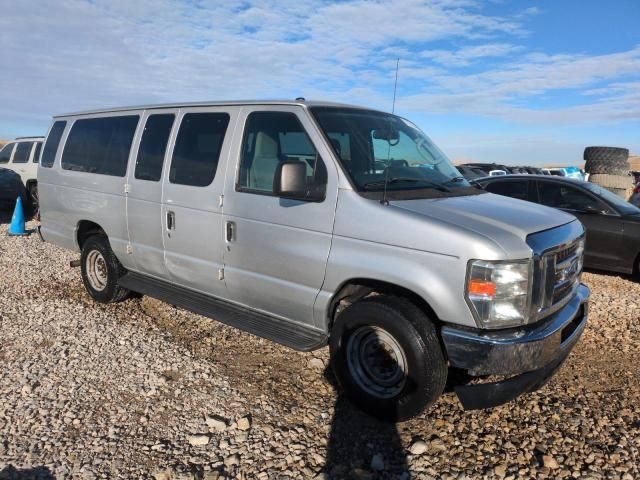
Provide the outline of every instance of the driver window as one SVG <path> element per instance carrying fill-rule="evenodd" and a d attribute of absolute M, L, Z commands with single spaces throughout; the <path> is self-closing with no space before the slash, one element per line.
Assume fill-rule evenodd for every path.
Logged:
<path fill-rule="evenodd" d="M 248 116 L 246 126 L 239 174 L 238 191 L 273 195 L 275 178 L 279 165 L 283 163 L 301 163 L 306 166 L 307 183 L 308 187 L 322 190 L 326 187 L 327 177 L 326 168 L 321 158 L 296 115 L 288 112 L 253 112 Z"/>
<path fill-rule="evenodd" d="M 539 189 L 540 203 L 544 205 L 556 208 L 578 211 L 584 211 L 590 208 L 600 211 L 608 210 L 601 202 L 576 188 L 559 183 L 545 182 L 539 182 Z"/>

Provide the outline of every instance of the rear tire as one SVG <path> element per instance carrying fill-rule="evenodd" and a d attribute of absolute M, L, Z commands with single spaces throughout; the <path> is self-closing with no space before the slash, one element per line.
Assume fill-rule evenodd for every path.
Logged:
<path fill-rule="evenodd" d="M 336 378 L 348 397 L 361 409 L 374 416 L 388 421 L 402 421 L 415 416 L 434 403 L 444 390 L 447 376 L 447 366 L 433 323 L 421 309 L 405 298 L 388 296 L 374 296 L 350 305 L 337 318 L 332 330 L 330 342 L 331 362 Z"/>
<path fill-rule="evenodd" d="M 37 183 L 34 182 L 28 185 L 28 187 L 29 200 L 30 200 L 32 210 L 34 213 L 38 211 L 39 207 L 39 203 L 38 190 Z"/>
<path fill-rule="evenodd" d="M 119 286 L 117 280 L 126 273 L 126 269 L 122 266 L 110 247 L 107 237 L 100 235 L 94 235 L 87 239 L 82 246 L 81 263 L 81 269 L 84 286 L 91 297 L 98 302 L 103 303 L 112 303 L 121 301 L 129 297 L 130 291 Z"/>

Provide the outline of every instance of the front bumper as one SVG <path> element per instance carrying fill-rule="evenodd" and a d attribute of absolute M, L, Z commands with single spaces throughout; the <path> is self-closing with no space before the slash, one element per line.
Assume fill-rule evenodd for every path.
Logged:
<path fill-rule="evenodd" d="M 539 388 L 559 368 L 579 339 L 587 323 L 589 290 L 586 286 L 581 284 L 573 297 L 563 308 L 541 321 L 529 326 L 498 331 L 486 331 L 448 326 L 444 326 L 441 331 L 442 337 L 449 360 L 450 366 L 464 370 L 471 376 L 493 375 L 510 376 L 515 377 L 499 382 L 456 387 L 456 391 L 465 408 L 487 408 L 504 403 L 522 394 Z"/>

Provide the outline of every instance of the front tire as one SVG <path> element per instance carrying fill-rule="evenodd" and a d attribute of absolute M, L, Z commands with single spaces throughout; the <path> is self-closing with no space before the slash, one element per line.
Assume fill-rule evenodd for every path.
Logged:
<path fill-rule="evenodd" d="M 332 367 L 339 383 L 347 395 L 359 408 L 376 417 L 391 421 L 402 421 L 415 416 L 434 403 L 444 390 L 447 376 L 447 365 L 433 323 L 421 309 L 405 298 L 388 296 L 374 296 L 350 305 L 338 317 L 332 330 L 330 345 Z"/>
<path fill-rule="evenodd" d="M 83 283 L 87 291 L 92 298 L 98 302 L 103 303 L 112 303 L 122 301 L 130 294 L 129 290 L 123 288 L 118 285 L 118 279 L 126 273 L 126 269 L 122 266 L 114 254 L 106 237 L 102 235 L 95 235 L 86 240 L 82 248 L 81 261 L 81 267 Z"/>

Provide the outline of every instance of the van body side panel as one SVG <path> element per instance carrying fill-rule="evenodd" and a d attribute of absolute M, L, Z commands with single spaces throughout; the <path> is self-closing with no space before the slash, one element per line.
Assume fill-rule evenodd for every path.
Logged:
<path fill-rule="evenodd" d="M 67 121 L 65 128 L 60 139 L 52 167 L 43 167 L 39 163 L 38 168 L 38 190 L 40 202 L 41 226 L 41 233 L 46 241 L 70 250 L 78 250 L 76 239 L 77 220 L 73 223 L 67 223 L 67 218 L 65 213 L 68 209 L 63 193 L 64 189 L 59 185 L 60 179 L 60 159 L 72 121 Z M 55 118 L 49 129 L 48 136 L 56 120 Z"/>
<path fill-rule="evenodd" d="M 126 217 L 126 199 L 124 191 L 126 176 L 122 177 L 62 169 L 61 165 L 64 152 L 73 123 L 82 118 L 97 118 L 124 115 L 103 114 L 71 119 L 67 118 L 67 127 L 59 146 L 57 156 L 52 168 L 41 168 L 43 183 L 52 183 L 44 187 L 44 197 L 41 196 L 43 204 L 43 224 L 48 226 L 43 234 L 48 240 L 49 228 L 57 232 L 52 236 L 59 236 L 59 245 L 78 249 L 76 234 L 78 225 L 82 220 L 90 221 L 100 225 L 107 235 L 112 249 L 125 268 L 136 269 L 132 256 L 127 254 L 128 237 Z M 130 111 L 126 115 L 142 115 L 142 111 Z M 131 163 L 131 150 L 128 157 Z M 140 129 L 140 121 L 136 128 Z"/>
<path fill-rule="evenodd" d="M 255 308 L 275 316 L 311 326 L 316 326 L 313 311 L 314 302 L 322 286 L 331 244 L 337 192 L 337 172 L 330 153 L 313 127 L 305 111 L 301 107 L 257 106 L 244 108 L 234 140 L 233 162 L 229 167 L 225 189 L 224 219 L 233 224 L 233 238 L 225 244 L 225 279 L 230 300 L 245 306 Z M 322 158 L 327 170 L 326 199 L 322 202 L 307 202 L 254 193 L 235 189 L 238 178 L 245 122 L 248 115 L 257 111 L 295 113 L 314 146 Z"/>
<path fill-rule="evenodd" d="M 177 133 L 174 137 L 165 169 L 169 173 L 163 176 L 162 229 L 166 265 L 171 281 L 179 285 L 207 294 L 225 298 L 227 294 L 224 280 L 219 279 L 219 271 L 223 266 L 223 250 L 224 246 L 222 208 L 219 201 L 223 191 L 225 175 L 233 131 L 239 108 L 231 107 L 197 107 L 181 109 L 176 121 Z M 199 113 L 216 113 L 228 115 L 229 119 L 219 156 L 217 168 L 211 184 L 204 186 L 195 186 L 172 183 L 169 177 L 180 127 L 185 115 Z M 168 219 L 169 214 L 174 218 L 174 228 L 169 230 Z"/>
<path fill-rule="evenodd" d="M 128 174 L 127 216 L 129 237 L 133 252 L 132 256 L 138 272 L 166 280 L 170 279 L 169 274 L 165 261 L 164 240 L 164 225 L 162 219 L 162 202 L 163 180 L 167 175 L 171 151 L 177 129 L 178 108 L 171 110 L 147 110 L 141 121 L 141 125 L 132 150 L 132 159 L 129 165 Z M 173 126 L 165 152 L 161 177 L 156 181 L 139 178 L 135 176 L 137 158 L 144 129 L 150 116 L 169 114 L 175 115 Z"/>
<path fill-rule="evenodd" d="M 365 199 L 352 190 L 341 189 L 339 193 L 333 243 L 327 269 L 326 279 L 316 305 L 316 316 L 326 319 L 323 328 L 327 328 L 329 306 L 334 294 L 348 281 L 360 278 L 384 281 L 407 289 L 423 298 L 433 309 L 440 320 L 475 327 L 475 322 L 464 300 L 465 279 L 467 262 L 472 258 L 495 259 L 504 258 L 505 251 L 492 240 L 481 234 L 451 223 L 428 217 L 391 205 L 382 205 L 379 201 Z"/>

